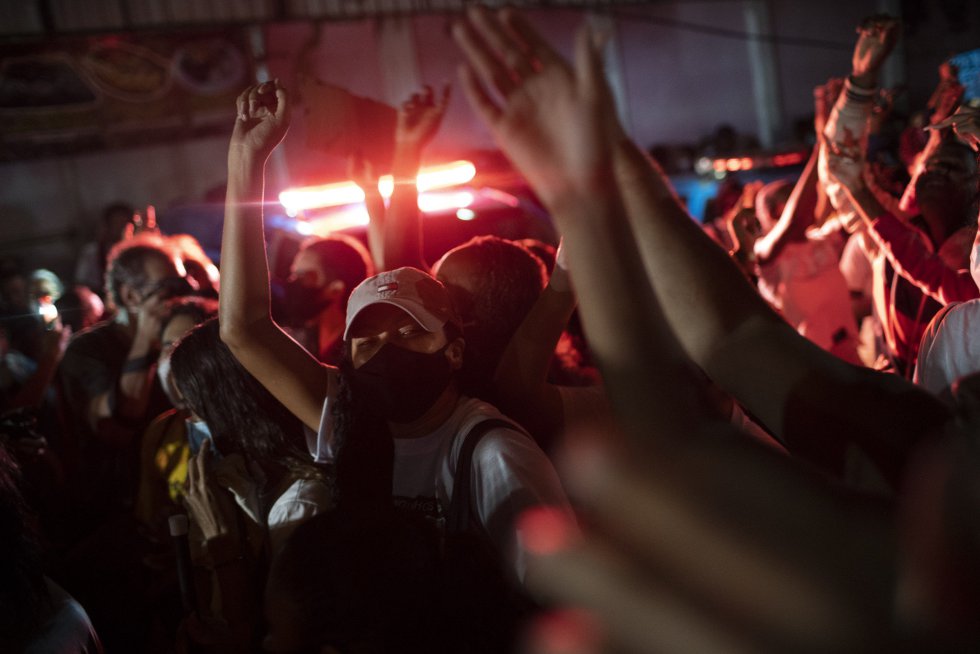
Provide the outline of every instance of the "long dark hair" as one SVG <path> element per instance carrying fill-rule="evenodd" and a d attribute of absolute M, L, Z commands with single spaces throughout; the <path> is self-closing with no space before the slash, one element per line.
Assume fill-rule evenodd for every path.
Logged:
<path fill-rule="evenodd" d="M 352 504 L 379 507 L 390 507 L 393 478 L 394 449 L 393 438 L 387 422 L 374 408 L 367 404 L 353 392 L 351 378 L 353 370 L 351 341 L 344 341 L 344 353 L 339 366 L 340 376 L 338 391 L 332 410 L 336 448 L 336 480 L 340 507 L 349 508 Z M 462 337 L 462 330 L 452 322 L 447 322 L 443 327 L 448 343 Z"/>
<path fill-rule="evenodd" d="M 6 651 L 19 651 L 26 641 L 41 625 L 40 619 L 51 606 L 42 571 L 37 536 L 34 529 L 35 518 L 19 490 L 20 471 L 13 458 L 0 442 L 0 647 Z"/>
<path fill-rule="evenodd" d="M 337 396 L 332 409 L 336 447 L 336 481 L 339 507 L 390 507 L 393 478 L 394 446 L 392 436 L 386 421 L 352 393 L 351 376 L 353 369 L 350 340 L 344 343 L 344 354 L 339 366 L 340 378 Z"/>
<path fill-rule="evenodd" d="M 323 473 L 314 464 L 306 446 L 302 423 L 264 388 L 237 360 L 220 338 L 218 319 L 211 319 L 189 331 L 176 345 L 170 358 L 175 384 L 191 410 L 209 425 L 215 449 L 224 455 L 238 453 L 264 467 L 277 466 L 302 476 L 316 477 Z"/>

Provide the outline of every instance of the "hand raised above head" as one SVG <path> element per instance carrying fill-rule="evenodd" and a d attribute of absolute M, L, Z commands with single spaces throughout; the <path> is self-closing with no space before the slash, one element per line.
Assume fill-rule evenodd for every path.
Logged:
<path fill-rule="evenodd" d="M 288 128 L 290 119 L 288 94 L 278 79 L 251 86 L 241 93 L 237 100 L 237 116 L 232 136 L 229 155 L 251 155 L 260 157 L 262 162 L 282 140 Z"/>
<path fill-rule="evenodd" d="M 401 105 L 398 112 L 396 128 L 396 141 L 400 144 L 405 144 L 423 147 L 430 141 L 438 130 L 449 102 L 451 87 L 448 83 L 442 87 L 438 100 L 431 86 L 425 86 L 422 92 L 413 94 L 410 99 Z"/>
<path fill-rule="evenodd" d="M 465 93 L 474 108 L 488 126 L 498 144 L 550 209 L 572 192 L 587 192 L 602 180 L 614 141 L 621 134 L 612 97 L 602 73 L 602 67 L 591 33 L 583 29 L 578 36 L 574 68 L 570 66 L 518 13 L 507 9 L 493 13 L 481 7 L 471 7 L 465 20 L 456 22 L 452 35 L 467 59 L 460 71 Z"/>
<path fill-rule="evenodd" d="M 943 121 L 953 115 L 961 103 L 965 93 L 965 88 L 956 79 L 941 81 L 930 100 L 928 106 L 933 109 L 933 113 L 930 119 L 930 123 L 933 124 Z"/>
<path fill-rule="evenodd" d="M 852 80 L 865 87 L 874 87 L 877 83 L 877 75 L 881 66 L 894 47 L 898 37 L 899 22 L 895 18 L 885 15 L 878 15 L 866 19 L 857 29 L 859 36 L 852 55 Z"/>
<path fill-rule="evenodd" d="M 359 149 L 348 157 L 347 162 L 347 177 L 356 184 L 366 193 L 374 193 L 378 192 L 378 187 L 379 177 L 376 172 L 372 163 L 363 154 Z"/>

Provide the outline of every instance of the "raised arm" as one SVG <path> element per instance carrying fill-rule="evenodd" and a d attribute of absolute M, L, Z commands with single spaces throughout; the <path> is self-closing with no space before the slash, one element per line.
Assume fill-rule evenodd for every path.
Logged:
<path fill-rule="evenodd" d="M 746 442 L 724 437 L 725 427 L 709 437 L 713 424 L 704 418 L 704 400 L 693 368 L 664 315 L 661 303 L 651 286 L 625 214 L 625 207 L 613 175 L 616 144 L 603 123 L 613 107 L 589 33 L 580 34 L 573 70 L 519 18 L 504 12 L 505 25 L 481 10 L 471 10 L 469 25 L 457 25 L 453 34 L 470 61 L 462 73 L 466 92 L 499 144 L 551 212 L 564 235 L 589 340 L 605 376 L 622 427 L 637 447 L 633 452 L 650 463 L 648 478 L 657 490 L 650 515 L 676 525 L 644 543 L 647 560 L 671 570 L 686 599 L 704 598 L 698 609 L 744 618 L 754 637 L 796 614 L 821 617 L 801 629 L 822 640 L 823 620 L 838 624 L 831 639 L 852 637 L 852 610 L 862 602 L 845 590 L 854 582 L 838 562 L 851 557 L 826 556 L 840 545 L 855 555 L 855 537 L 827 494 L 782 460 Z M 552 565 L 530 571 L 548 575 L 563 598 L 576 595 L 586 607 L 601 606 L 610 595 L 590 596 L 581 576 L 564 576 Z M 759 613 L 756 602 L 744 603 L 745 596 L 753 596 L 770 610 Z M 551 555 L 557 549 L 554 529 L 552 541 L 541 548 Z M 870 565 L 858 574 L 873 577 L 880 565 Z M 490 86 L 505 100 L 499 105 L 485 88 Z M 517 33 L 528 46 L 524 53 L 512 35 Z M 876 594 L 871 585 L 859 584 L 862 593 Z M 647 603 L 647 614 L 631 614 L 632 621 L 655 612 Z M 730 572 L 753 570 L 736 581 Z M 744 536 L 747 524 L 753 536 L 751 547 Z M 827 526 L 814 537 L 813 524 Z M 627 528 L 619 537 L 645 530 Z M 594 583 L 609 583 L 600 572 Z M 790 502 L 770 502 L 773 494 Z M 733 563 L 726 566 L 714 553 Z"/>
<path fill-rule="evenodd" d="M 796 183 L 783 211 L 776 224 L 769 232 L 755 242 L 754 250 L 757 262 L 762 265 L 775 260 L 789 242 L 805 240 L 806 231 L 813 223 L 817 206 L 818 194 L 817 190 L 818 182 L 817 166 L 819 155 L 819 145 L 814 150 L 804 170 Z"/>
<path fill-rule="evenodd" d="M 416 93 L 399 108 L 396 130 L 396 140 L 393 167 L 394 187 L 385 221 L 383 236 L 384 261 L 378 270 L 389 270 L 404 266 L 428 269 L 423 257 L 420 215 L 416 182 L 423 150 L 438 130 L 449 101 L 450 87 L 446 85 L 437 99 L 432 88 L 428 86 L 420 93 Z"/>
<path fill-rule="evenodd" d="M 577 284 L 588 341 L 602 368 L 623 425 L 646 427 L 646 439 L 691 428 L 700 404 L 694 371 L 665 321 L 657 320 L 657 301 L 645 279 L 643 265 L 624 220 L 625 211 L 613 176 L 613 127 L 602 114 L 616 114 L 587 31 L 580 34 L 576 50 L 576 66 L 573 71 L 528 25 L 512 14 L 508 26 L 530 45 L 530 54 L 511 76 L 491 54 L 501 50 L 506 63 L 523 59 L 508 48 L 509 39 L 496 18 L 480 10 L 470 14 L 482 39 L 471 29 L 457 31 L 457 40 L 468 56 L 471 66 L 464 69 L 464 89 L 508 156 L 526 178 L 560 226 Z M 502 108 L 495 105 L 477 79 L 481 78 L 506 99 Z M 634 362 L 640 360 L 655 364 L 658 375 Z M 640 404 L 631 400 L 638 396 L 646 400 Z M 541 71 L 532 69 L 535 59 Z M 677 383 L 662 384 L 672 377 Z"/>
<path fill-rule="evenodd" d="M 221 338 L 247 370 L 310 429 L 317 430 L 332 368 L 322 365 L 280 329 L 270 315 L 270 285 L 263 230 L 264 168 L 268 156 L 284 137 L 289 124 L 289 108 L 287 92 L 277 81 L 250 87 L 239 96 L 237 104 L 238 112 L 228 154 L 228 181 L 221 258 L 223 284 L 220 299 Z"/>
<path fill-rule="evenodd" d="M 818 163 L 818 173 L 826 194 L 846 226 L 859 219 L 854 213 L 844 190 L 831 178 L 827 169 L 827 151 L 830 143 L 853 158 L 863 158 L 867 147 L 871 116 L 881 67 L 893 48 L 898 36 L 898 24 L 895 19 L 887 17 L 874 17 L 866 20 L 858 29 L 858 37 L 852 56 L 852 70 L 832 110 L 820 139 L 820 159 Z"/>
<path fill-rule="evenodd" d="M 369 219 L 367 231 L 368 246 L 372 261 L 377 270 L 383 269 L 384 261 L 384 241 L 386 209 L 378 184 L 379 178 L 371 162 L 358 151 L 351 156 L 348 161 L 348 177 L 360 187 L 365 197 L 364 203 Z"/>
<path fill-rule="evenodd" d="M 561 395 L 557 387 L 547 382 L 547 375 L 558 342 L 576 306 L 576 300 L 567 268 L 564 246 L 560 244 L 555 266 L 548 284 L 516 331 L 505 349 L 494 375 L 493 386 L 495 400 L 499 408 L 522 424 L 533 434 L 547 438 L 563 429 L 563 408 Z"/>
<path fill-rule="evenodd" d="M 882 206 L 865 182 L 860 170 L 861 163 L 831 152 L 828 162 L 831 175 L 841 186 L 866 227 L 867 233 L 886 256 L 891 264 L 900 275 L 942 304 L 973 299 L 980 293 L 969 269 L 950 266 L 944 258 L 927 246 L 921 233 L 909 225 L 897 219 Z"/>
<path fill-rule="evenodd" d="M 756 415 L 791 452 L 839 475 L 849 443 L 857 443 L 895 484 L 914 444 L 931 433 L 929 428 L 943 421 L 946 410 L 933 398 L 902 380 L 849 366 L 801 337 L 767 306 L 739 272 L 728 256 L 704 235 L 677 200 L 665 176 L 632 142 L 621 138 L 614 153 L 616 177 L 647 273 L 667 318 L 688 354 L 710 377 Z"/>

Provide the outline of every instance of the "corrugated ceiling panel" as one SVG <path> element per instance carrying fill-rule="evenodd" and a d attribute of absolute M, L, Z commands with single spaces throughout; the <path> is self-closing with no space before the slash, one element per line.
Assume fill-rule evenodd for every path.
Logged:
<path fill-rule="evenodd" d="M 163 24 L 170 21 L 170 17 L 168 13 L 167 8 L 161 0 L 126 0 L 127 12 L 133 25 L 142 27 Z"/>
<path fill-rule="evenodd" d="M 476 0 L 285 0 L 283 17 L 276 12 L 281 0 L 0 0 L 0 35 L 44 34 L 40 8 L 45 2 L 50 4 L 54 32 L 67 34 L 90 31 L 116 32 L 136 28 L 169 28 L 192 24 L 211 25 L 233 23 L 261 22 L 281 18 L 298 20 L 309 19 L 348 19 L 382 15 L 422 13 L 459 10 Z M 513 4 L 517 6 L 596 6 L 634 3 L 641 0 L 480 0 L 483 4 L 492 5 Z"/>
<path fill-rule="evenodd" d="M 118 0 L 88 0 L 82 3 L 75 0 L 50 0 L 50 6 L 55 30 L 67 32 L 104 29 L 108 30 L 125 28 L 121 4 Z"/>
<path fill-rule="evenodd" d="M 19 34 L 36 33 L 42 31 L 43 26 L 35 0 L 4 0 L 0 5 L 0 34 Z"/>

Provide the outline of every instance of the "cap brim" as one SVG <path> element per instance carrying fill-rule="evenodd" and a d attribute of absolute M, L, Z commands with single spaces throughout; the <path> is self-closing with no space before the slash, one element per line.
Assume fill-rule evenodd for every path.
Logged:
<path fill-rule="evenodd" d="M 378 299 L 361 307 L 352 315 L 348 317 L 343 337 L 345 341 L 348 340 L 349 332 L 352 326 L 363 311 L 371 306 L 379 304 L 386 304 L 394 306 L 404 311 L 428 332 L 435 332 L 441 329 L 447 321 L 436 316 L 429 311 L 420 303 L 407 299 L 398 297 L 389 299 Z"/>

